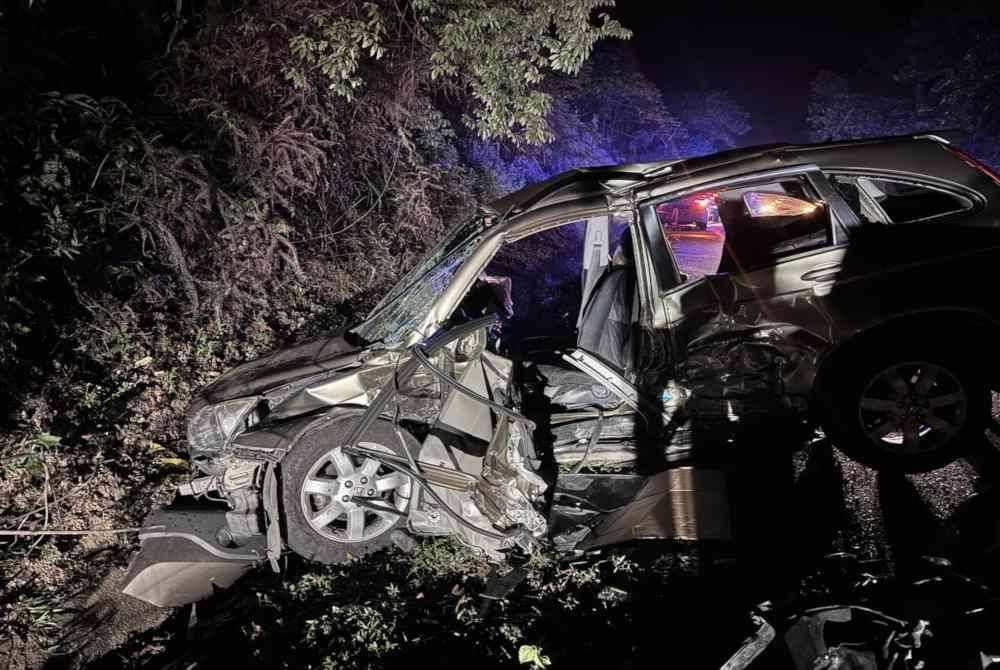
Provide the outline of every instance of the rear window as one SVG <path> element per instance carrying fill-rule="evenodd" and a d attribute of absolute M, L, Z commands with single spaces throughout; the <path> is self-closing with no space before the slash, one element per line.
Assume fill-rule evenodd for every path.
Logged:
<path fill-rule="evenodd" d="M 934 187 L 917 183 L 866 176 L 834 175 L 831 180 L 838 191 L 864 223 L 907 223 L 960 213 L 971 208 L 972 203 L 967 199 Z"/>

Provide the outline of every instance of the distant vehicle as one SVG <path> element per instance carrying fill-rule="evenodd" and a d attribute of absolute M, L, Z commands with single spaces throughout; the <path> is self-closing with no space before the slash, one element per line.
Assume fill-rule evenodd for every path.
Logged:
<path fill-rule="evenodd" d="M 876 468 L 918 472 L 947 464 L 987 437 L 1000 338 L 997 269 L 1000 265 L 1000 184 L 996 175 L 936 135 L 923 135 L 800 146 L 765 146 L 682 161 L 573 170 L 500 199 L 454 230 L 395 286 L 368 318 L 342 334 L 316 340 L 234 368 L 201 391 L 191 409 L 187 437 L 194 471 L 177 504 L 150 517 L 125 591 L 161 605 L 191 601 L 233 581 L 250 566 L 289 550 L 314 561 L 335 562 L 428 535 L 451 535 L 492 558 L 546 549 L 567 555 L 640 538 L 726 539 L 729 533 L 723 477 L 698 458 L 707 449 L 766 449 L 769 445 L 732 442 L 733 428 L 773 422 L 776 431 L 817 424 L 842 451 Z M 680 225 L 716 230 L 715 236 L 674 235 Z"/>
<path fill-rule="evenodd" d="M 693 228 L 704 231 L 708 229 L 709 224 L 722 225 L 718 212 L 715 193 L 701 193 L 657 205 L 657 215 L 663 223 L 665 231 L 671 232 L 678 229 Z"/>

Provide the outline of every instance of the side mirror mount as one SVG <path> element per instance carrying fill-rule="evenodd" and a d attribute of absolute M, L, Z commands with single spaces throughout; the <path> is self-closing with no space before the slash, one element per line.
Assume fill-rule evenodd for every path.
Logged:
<path fill-rule="evenodd" d="M 761 218 L 781 216 L 808 216 L 822 207 L 822 203 L 814 202 L 783 194 L 753 191 L 748 191 L 743 194 L 743 201 L 751 218 Z"/>

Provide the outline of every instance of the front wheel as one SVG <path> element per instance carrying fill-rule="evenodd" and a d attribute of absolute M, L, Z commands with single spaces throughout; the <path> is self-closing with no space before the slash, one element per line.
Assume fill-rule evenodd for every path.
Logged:
<path fill-rule="evenodd" d="M 358 419 L 347 419 L 305 436 L 281 462 L 282 499 L 287 543 L 291 550 L 307 559 L 323 563 L 339 563 L 349 555 L 360 556 L 385 548 L 390 544 L 392 531 L 405 525 L 414 486 L 410 477 L 387 466 L 377 459 L 347 454 L 340 447 L 340 442 L 350 434 Z M 375 421 L 358 446 L 395 455 L 403 455 L 395 430 L 388 422 Z M 419 446 L 414 439 L 404 432 L 408 448 L 414 449 Z"/>
<path fill-rule="evenodd" d="M 825 399 L 826 410 L 822 419 L 823 428 L 836 446 L 856 460 L 876 468 L 912 472 L 932 470 L 954 461 L 983 440 L 990 416 L 990 392 L 984 376 L 969 357 L 942 346 L 913 347 L 900 342 L 838 357 L 832 374 L 833 380 Z"/>

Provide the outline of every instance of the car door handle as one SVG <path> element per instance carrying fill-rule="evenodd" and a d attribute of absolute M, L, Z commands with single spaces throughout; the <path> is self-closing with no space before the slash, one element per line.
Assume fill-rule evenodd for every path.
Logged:
<path fill-rule="evenodd" d="M 805 281 L 818 282 L 834 280 L 842 268 L 840 264 L 833 264 L 816 267 L 802 274 L 801 279 Z"/>

